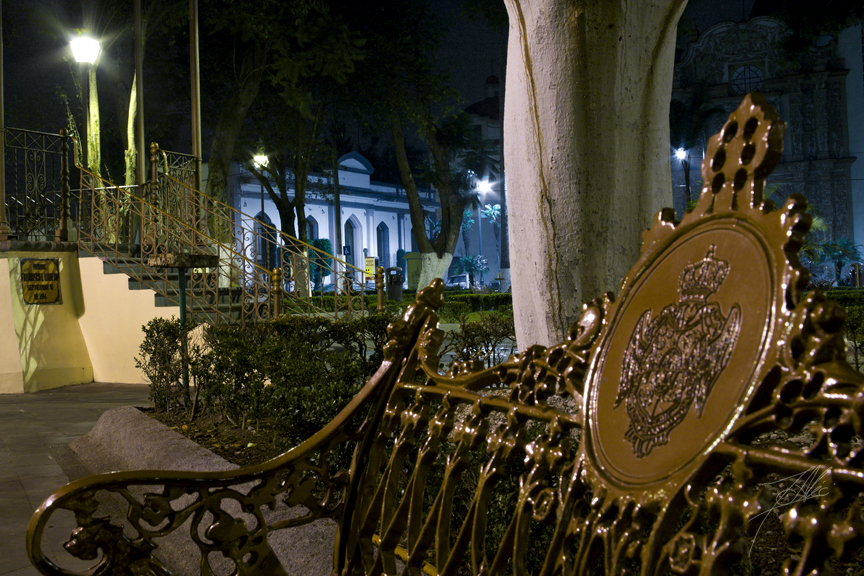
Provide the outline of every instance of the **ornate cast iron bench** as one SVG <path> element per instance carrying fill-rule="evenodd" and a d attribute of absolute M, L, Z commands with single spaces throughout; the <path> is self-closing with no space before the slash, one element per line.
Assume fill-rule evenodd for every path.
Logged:
<path fill-rule="evenodd" d="M 785 559 L 785 574 L 818 574 L 829 555 L 847 555 L 861 545 L 864 529 L 858 495 L 863 484 L 862 449 L 852 443 L 864 430 L 863 378 L 845 362 L 844 311 L 818 293 L 802 295 L 808 276 L 796 257 L 810 222 L 803 197 L 793 196 L 777 211 L 762 201 L 763 180 L 780 159 L 785 126 L 758 95 L 751 95 L 711 140 L 702 172 L 705 185 L 695 209 L 676 222 L 672 210 L 661 211 L 644 237 L 641 257 L 623 281 L 620 295 L 587 303 L 565 342 L 550 348 L 534 346 L 495 368 L 457 364 L 447 375 L 439 375 L 437 308 L 443 303 L 440 279 L 419 293 L 415 304 L 390 329 L 385 359 L 377 373 L 334 421 L 300 446 L 261 466 L 220 473 L 125 472 L 85 478 L 56 491 L 33 516 L 27 541 L 30 558 L 44 573 L 58 573 L 40 547 L 44 527 L 56 509 L 73 510 L 79 526 L 65 548 L 74 555 L 99 561 L 98 574 L 165 573 L 153 554 L 154 539 L 183 527 L 201 552 L 201 573 L 210 575 L 213 555 L 228 557 L 227 574 L 284 574 L 268 544 L 268 533 L 324 517 L 337 521 L 333 574 L 719 574 L 748 556 L 748 542 L 775 503 L 767 479 L 815 475 L 808 492 L 782 510 L 785 534 L 802 542 L 802 553 Z M 99 493 L 119 493 L 127 507 L 126 531 L 95 512 Z M 801 449 L 776 447 L 759 440 L 771 432 L 799 433 L 809 429 L 813 441 Z M 278 505 L 303 506 L 306 513 L 295 520 L 269 521 L 267 511 Z"/>

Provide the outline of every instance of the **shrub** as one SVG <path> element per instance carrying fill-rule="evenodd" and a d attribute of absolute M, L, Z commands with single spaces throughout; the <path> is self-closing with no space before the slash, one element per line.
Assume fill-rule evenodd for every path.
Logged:
<path fill-rule="evenodd" d="M 846 308 L 856 307 L 860 307 L 864 306 L 864 290 L 844 288 L 836 289 L 837 288 L 826 291 L 826 297 L 837 302 L 837 303 Z"/>
<path fill-rule="evenodd" d="M 459 322 L 463 317 L 467 317 L 471 310 L 469 303 L 457 301 L 447 301 L 438 311 L 438 315 L 440 320 L 445 323 L 454 323 Z"/>
<path fill-rule="evenodd" d="M 508 293 L 476 294 L 469 294 L 464 293 L 460 294 L 447 294 L 446 299 L 447 302 L 463 302 L 469 305 L 472 312 L 487 311 L 497 310 L 502 307 L 508 306 L 512 306 L 512 295 Z"/>
<path fill-rule="evenodd" d="M 515 349 L 515 329 L 512 308 L 503 306 L 499 311 L 481 312 L 478 319 L 474 321 L 468 321 L 467 316 L 463 316 L 459 321 L 459 330 L 448 333 L 442 348 L 442 357 L 446 354 L 452 354 L 454 361 L 466 362 L 476 358 L 484 361 L 487 367 L 491 367 L 505 360 Z"/>
<path fill-rule="evenodd" d="M 139 349 L 141 353 L 134 360 L 137 368 L 141 369 L 150 381 L 150 398 L 154 403 L 155 409 L 160 412 L 181 412 L 191 408 L 189 392 L 182 384 L 182 356 L 184 348 L 182 344 L 187 333 L 196 327 L 192 323 L 184 333 L 178 319 L 155 318 L 142 327 L 145 336 Z"/>
<path fill-rule="evenodd" d="M 852 353 L 856 370 L 860 370 L 864 360 L 864 306 L 853 306 L 846 309 L 847 315 L 845 325 L 845 336 Z"/>
<path fill-rule="evenodd" d="M 205 352 L 196 348 L 190 359 L 190 370 L 202 411 L 218 414 L 233 425 L 245 427 L 250 423 L 275 429 L 281 434 L 286 448 L 312 435 L 335 416 L 356 394 L 383 359 L 383 348 L 387 341 L 386 328 L 402 312 L 399 306 L 390 306 L 385 313 L 339 320 L 318 317 L 284 316 L 272 321 L 246 326 L 207 326 L 204 332 Z M 145 337 L 137 363 L 151 379 L 151 395 L 158 410 L 175 410 L 191 405 L 181 388 L 179 351 L 182 340 L 178 322 L 156 319 L 145 327 Z"/>

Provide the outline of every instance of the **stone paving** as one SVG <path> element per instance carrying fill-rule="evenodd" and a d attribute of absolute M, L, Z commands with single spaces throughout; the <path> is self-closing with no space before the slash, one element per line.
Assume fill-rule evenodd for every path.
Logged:
<path fill-rule="evenodd" d="M 89 474 L 68 447 L 70 441 L 89 432 L 104 411 L 119 406 L 150 406 L 148 385 L 93 383 L 26 394 L 0 394 L 0 575 L 30 576 L 40 574 L 30 563 L 25 553 L 25 533 L 32 513 L 52 492 L 69 481 Z M 68 535 L 71 522 L 69 527 L 61 520 L 47 530 L 43 545 L 57 557 L 56 551 Z"/>

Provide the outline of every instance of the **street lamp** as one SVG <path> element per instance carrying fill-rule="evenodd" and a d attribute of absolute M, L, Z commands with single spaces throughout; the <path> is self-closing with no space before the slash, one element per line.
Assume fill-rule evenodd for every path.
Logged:
<path fill-rule="evenodd" d="M 682 148 L 678 148 L 675 152 L 675 156 L 681 163 L 684 171 L 685 185 L 685 213 L 689 207 L 691 200 L 690 177 L 690 169 L 689 154 Z"/>
<path fill-rule="evenodd" d="M 480 259 L 480 284 L 483 285 L 483 264 L 485 260 L 483 255 L 482 238 L 482 217 L 480 207 L 482 204 L 482 198 L 484 194 L 487 194 L 492 191 L 492 186 L 488 179 L 484 178 L 478 183 L 477 188 L 480 194 L 481 200 L 477 207 L 478 223 L 478 244 Z"/>
<path fill-rule="evenodd" d="M 86 87 L 88 94 L 84 107 L 86 116 L 87 136 L 87 151 L 86 160 L 88 169 L 99 177 L 100 173 L 101 155 L 99 119 L 98 95 L 96 81 L 96 65 L 100 52 L 100 45 L 98 41 L 86 36 L 78 36 L 69 42 L 76 61 L 82 64 L 87 64 L 88 80 Z M 85 85 L 82 81 L 82 90 Z"/>
<path fill-rule="evenodd" d="M 263 178 L 260 182 L 260 187 L 261 209 L 259 223 L 257 224 L 259 235 L 258 249 L 260 258 L 263 266 L 268 269 L 269 263 L 266 258 L 265 233 L 263 226 L 265 213 L 264 198 L 264 185 Z M 253 156 L 253 162 L 259 172 L 269 165 L 269 159 L 267 155 L 260 153 Z"/>
<path fill-rule="evenodd" d="M 253 156 L 253 161 L 256 167 L 259 171 L 268 166 L 269 160 L 268 156 L 263 154 L 258 154 Z M 264 185 L 262 180 L 260 183 L 261 205 L 261 209 L 262 221 L 265 213 L 264 202 Z"/>

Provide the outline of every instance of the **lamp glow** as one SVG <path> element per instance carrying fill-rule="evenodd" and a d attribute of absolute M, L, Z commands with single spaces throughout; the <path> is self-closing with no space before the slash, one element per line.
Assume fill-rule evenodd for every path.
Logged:
<path fill-rule="evenodd" d="M 71 40 L 70 44 L 75 60 L 80 63 L 88 63 L 92 65 L 98 57 L 100 49 L 99 41 L 91 38 L 82 36 Z"/>
<path fill-rule="evenodd" d="M 253 156 L 253 161 L 258 168 L 266 167 L 269 163 L 269 160 L 267 156 L 262 154 L 257 155 Z"/>
<path fill-rule="evenodd" d="M 485 178 L 478 183 L 478 190 L 482 193 L 488 193 L 492 191 L 492 186 L 488 179 Z"/>
<path fill-rule="evenodd" d="M 686 151 L 682 148 L 680 148 L 675 151 L 675 155 L 677 159 L 681 160 L 685 159 L 687 155 Z"/>

